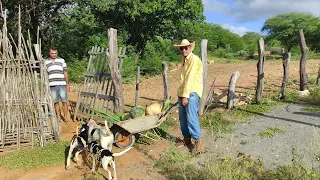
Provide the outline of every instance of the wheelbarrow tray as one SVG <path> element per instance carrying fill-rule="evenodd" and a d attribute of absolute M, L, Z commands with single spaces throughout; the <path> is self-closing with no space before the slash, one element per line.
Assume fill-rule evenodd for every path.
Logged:
<path fill-rule="evenodd" d="M 127 120 L 118 122 L 116 123 L 115 124 L 121 127 L 130 133 L 134 134 L 157 127 L 161 121 L 162 118 L 166 118 L 164 117 L 161 118 L 162 114 L 155 114 L 157 115 L 152 115 L 139 117 L 132 119 Z"/>
<path fill-rule="evenodd" d="M 175 103 L 165 111 L 159 114 L 146 116 L 139 117 L 132 119 L 127 120 L 118 122 L 116 123 L 115 124 L 121 127 L 127 131 L 132 134 L 138 133 L 144 131 L 158 127 L 162 122 L 166 120 L 166 118 L 170 111 L 171 111 L 178 107 L 178 103 Z"/>

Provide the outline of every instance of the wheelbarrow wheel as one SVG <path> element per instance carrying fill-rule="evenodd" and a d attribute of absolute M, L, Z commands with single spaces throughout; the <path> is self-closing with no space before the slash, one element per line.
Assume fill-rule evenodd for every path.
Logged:
<path fill-rule="evenodd" d="M 133 145 L 134 144 L 136 139 L 134 135 L 124 130 L 120 131 L 115 133 L 115 139 L 116 145 L 120 148 L 127 148 Z"/>

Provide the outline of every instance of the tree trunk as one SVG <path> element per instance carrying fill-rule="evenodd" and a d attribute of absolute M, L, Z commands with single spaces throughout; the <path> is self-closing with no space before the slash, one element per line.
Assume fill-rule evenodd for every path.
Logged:
<path fill-rule="evenodd" d="M 264 70 L 265 54 L 264 45 L 264 41 L 261 37 L 259 40 L 259 47 L 258 45 L 259 51 L 259 60 L 257 64 L 258 74 L 257 82 L 256 95 L 256 102 L 259 103 L 261 98 L 262 98 L 263 89 L 264 83 Z"/>
<path fill-rule="evenodd" d="M 229 85 L 227 100 L 227 109 L 230 109 L 234 107 L 234 95 L 236 83 L 237 78 L 241 75 L 240 74 L 238 71 L 237 71 L 233 72 L 233 73 L 230 80 Z"/>
<path fill-rule="evenodd" d="M 288 80 L 289 66 L 291 55 L 291 53 L 284 53 L 283 56 L 283 69 L 284 71 L 283 76 L 282 87 L 281 85 L 280 99 L 285 99 L 285 90 Z"/>
<path fill-rule="evenodd" d="M 141 53 L 141 51 L 139 51 L 135 56 L 135 58 L 134 63 L 137 64 Z"/>
<path fill-rule="evenodd" d="M 303 30 L 304 29 L 299 29 L 300 45 L 301 52 L 300 67 L 300 91 L 306 90 L 307 88 L 307 77 L 306 68 L 306 64 L 308 53 L 308 49 L 306 44 L 304 35 Z"/>
<path fill-rule="evenodd" d="M 140 75 L 140 67 L 137 67 L 136 82 L 136 92 L 135 96 L 136 94 L 135 99 L 135 106 L 139 105 L 138 104 L 139 94 L 139 89 Z"/>
<path fill-rule="evenodd" d="M 162 72 L 163 77 L 164 89 L 164 101 L 165 103 L 168 99 L 169 101 L 170 96 L 169 89 L 169 84 L 167 72 L 168 70 L 168 66 L 166 61 L 163 61 L 162 64 L 163 74 Z"/>
<path fill-rule="evenodd" d="M 206 98 L 205 100 L 206 94 L 206 90 L 207 72 L 207 64 L 208 66 L 207 57 L 207 46 L 208 40 L 204 39 L 201 42 L 201 55 L 200 57 L 202 61 L 203 69 L 203 87 L 202 98 L 200 99 L 199 106 L 199 115 L 202 115 L 204 112 L 205 105 L 206 103 Z"/>
<path fill-rule="evenodd" d="M 109 29 L 108 30 L 108 36 L 109 52 L 107 52 L 108 62 L 108 63 L 110 70 L 112 80 L 112 84 L 114 88 L 114 95 L 115 111 L 120 112 L 118 113 L 123 113 L 124 109 L 123 110 L 124 104 L 123 91 L 122 82 L 122 78 L 121 74 L 119 70 L 118 61 L 118 54 L 117 35 L 117 30 L 112 28 L 111 28 Z"/>

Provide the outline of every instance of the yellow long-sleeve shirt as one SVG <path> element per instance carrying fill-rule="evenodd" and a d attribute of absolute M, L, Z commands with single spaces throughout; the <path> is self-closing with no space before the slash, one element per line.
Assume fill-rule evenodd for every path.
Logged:
<path fill-rule="evenodd" d="M 203 71 L 202 62 L 200 58 L 191 52 L 186 58 L 182 57 L 182 62 L 180 80 L 180 84 L 178 89 L 177 94 L 180 97 L 184 97 L 189 98 L 190 93 L 195 92 L 197 93 L 200 98 L 202 97 L 203 85 Z"/>

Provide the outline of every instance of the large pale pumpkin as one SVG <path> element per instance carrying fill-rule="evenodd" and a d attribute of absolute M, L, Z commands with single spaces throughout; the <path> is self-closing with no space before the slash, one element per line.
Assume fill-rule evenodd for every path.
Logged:
<path fill-rule="evenodd" d="M 154 103 L 150 105 L 146 108 L 146 115 L 152 115 L 161 113 L 162 107 L 162 105 L 158 103 Z"/>

